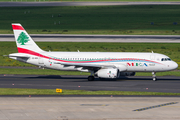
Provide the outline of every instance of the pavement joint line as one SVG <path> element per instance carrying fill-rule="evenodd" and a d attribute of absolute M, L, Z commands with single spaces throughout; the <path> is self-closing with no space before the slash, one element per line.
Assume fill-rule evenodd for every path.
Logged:
<path fill-rule="evenodd" d="M 108 106 L 108 104 L 82 104 L 79 106 Z"/>
<path fill-rule="evenodd" d="M 174 104 L 177 104 L 179 102 L 170 102 L 172 103 L 167 103 L 153 106 L 143 108 L 132 110 L 135 111 L 141 111 L 150 109 L 154 108 L 161 107 Z"/>

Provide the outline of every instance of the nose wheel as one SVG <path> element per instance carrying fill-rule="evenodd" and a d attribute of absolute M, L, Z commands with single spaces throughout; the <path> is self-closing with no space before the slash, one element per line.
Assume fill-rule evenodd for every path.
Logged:
<path fill-rule="evenodd" d="M 154 72 L 152 72 L 153 81 L 156 81 L 157 80 L 156 76 L 156 73 Z"/>

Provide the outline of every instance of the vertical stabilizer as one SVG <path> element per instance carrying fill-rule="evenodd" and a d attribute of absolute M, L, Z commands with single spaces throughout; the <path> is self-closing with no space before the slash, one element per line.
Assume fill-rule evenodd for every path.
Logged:
<path fill-rule="evenodd" d="M 42 51 L 33 40 L 28 34 L 25 30 L 21 25 L 22 24 L 16 23 L 12 23 L 12 27 L 14 32 L 15 39 L 17 47 L 19 53 L 23 53 L 36 52 L 40 52 Z"/>

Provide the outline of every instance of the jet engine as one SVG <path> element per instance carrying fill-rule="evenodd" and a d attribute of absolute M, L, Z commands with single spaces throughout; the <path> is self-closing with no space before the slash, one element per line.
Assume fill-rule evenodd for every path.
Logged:
<path fill-rule="evenodd" d="M 95 74 L 97 77 L 104 78 L 115 78 L 119 77 L 119 70 L 117 69 L 112 69 L 114 68 L 110 69 L 102 69 L 98 70 Z"/>
<path fill-rule="evenodd" d="M 135 72 L 120 72 L 120 76 L 135 76 Z"/>

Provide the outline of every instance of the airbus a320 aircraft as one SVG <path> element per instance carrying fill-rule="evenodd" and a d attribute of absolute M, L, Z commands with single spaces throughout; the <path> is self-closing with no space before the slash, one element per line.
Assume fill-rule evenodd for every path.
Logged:
<path fill-rule="evenodd" d="M 43 68 L 47 68 L 59 70 L 75 71 L 90 72 L 91 74 L 88 78 L 89 81 L 93 81 L 94 77 L 105 78 L 117 78 L 120 76 L 134 76 L 136 71 L 137 72 L 152 72 L 154 82 L 156 78 L 155 72 L 170 71 L 176 69 L 178 66 L 178 64 L 170 59 L 168 56 L 162 54 L 154 53 L 147 53 L 125 52 L 71 52 L 48 52 L 44 51 L 37 46 L 36 44 L 21 25 L 22 24 L 12 24 L 12 26 L 14 33 L 18 51 L 18 53 L 15 53 L 9 54 L 9 58 L 17 60 L 23 62 L 31 64 L 42 67 Z"/>

